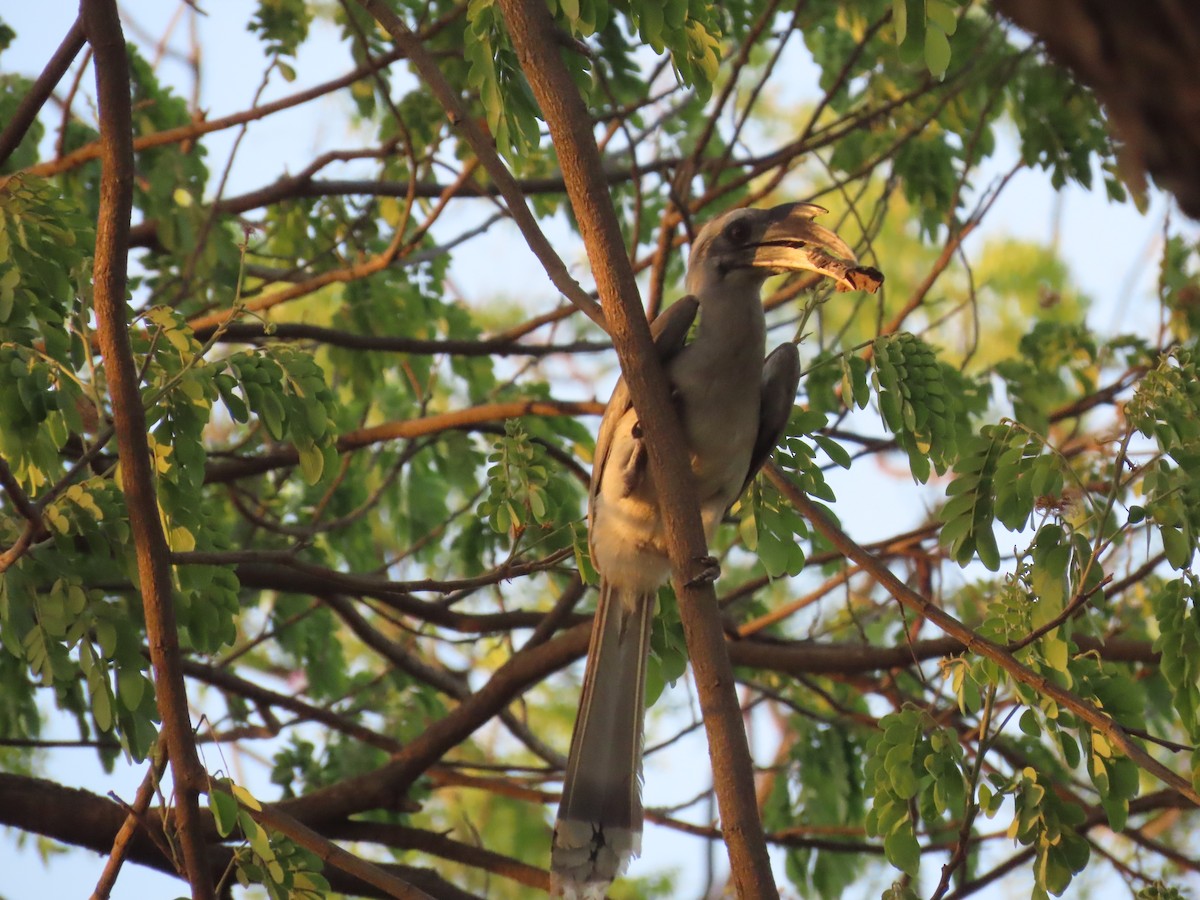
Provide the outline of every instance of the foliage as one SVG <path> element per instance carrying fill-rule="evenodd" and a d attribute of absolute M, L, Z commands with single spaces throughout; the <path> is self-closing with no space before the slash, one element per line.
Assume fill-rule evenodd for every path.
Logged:
<path fill-rule="evenodd" d="M 888 861 L 912 877 L 919 873 L 920 847 L 915 834 L 916 812 L 930 829 L 951 818 L 964 808 L 965 781 L 961 769 L 963 753 L 952 730 L 938 728 L 926 713 L 911 708 L 884 716 L 879 723 L 880 729 L 867 745 L 868 760 L 864 770 L 867 792 L 875 801 L 864 822 L 868 834 L 881 837 Z"/>
<path fill-rule="evenodd" d="M 1194 555 L 1200 542 L 1200 245 L 1177 223 L 1167 228 L 1153 297 L 1119 334 L 1095 326 L 1103 297 L 1086 297 L 1058 249 L 999 233 L 989 217 L 1009 164 L 1056 189 L 1071 184 L 1124 200 L 1123 171 L 1093 95 L 977 0 L 813 0 L 799 5 L 697 0 L 550 0 L 562 57 L 591 114 L 615 208 L 647 302 L 658 310 L 682 293 L 685 239 L 704 219 L 733 206 L 812 198 L 833 210 L 824 221 L 887 276 L 881 294 L 833 294 L 831 285 L 789 278 L 767 283 L 769 343 L 798 342 L 806 372 L 774 464 L 854 539 L 870 528 L 869 565 L 802 514 L 772 479 L 755 478 L 716 537 L 724 620 L 755 733 L 772 737 L 760 806 L 788 890 L 828 899 L 885 885 L 887 897 L 967 895 L 1012 869 L 1008 892 L 1058 896 L 1077 879 L 1129 878 L 1141 897 L 1180 897 L 1169 860 L 1197 863 L 1185 785 L 1200 789 L 1200 628 Z M 342 841 L 437 895 L 525 896 L 545 882 L 551 793 L 576 708 L 579 590 L 595 580 L 586 549 L 585 488 L 597 405 L 616 375 L 600 329 L 564 308 L 496 205 L 485 169 L 424 85 L 360 4 L 262 0 L 250 9 L 209 11 L 227 30 L 194 48 L 205 65 L 233 43 L 261 66 L 255 94 L 171 69 L 180 35 L 129 44 L 135 149 L 128 324 L 173 589 L 176 632 L 204 766 L 245 781 L 209 776 L 205 820 L 239 884 L 277 898 L 361 890 L 321 853 L 262 824 L 265 806 L 278 800 L 323 839 Z M 99 119 L 82 59 L 59 87 L 67 113 L 49 105 L 0 169 L 0 765 L 56 803 L 107 804 L 102 796 L 63 793 L 62 752 L 44 745 L 68 728 L 112 770 L 158 757 L 162 699 L 150 666 L 139 569 L 91 285 L 100 209 Z M 575 278 L 586 275 L 554 148 L 497 0 L 390 2 L 493 141 Z M 697 719 L 678 683 L 687 663 L 678 604 L 664 587 L 652 636 L 647 783 L 665 769 L 706 792 L 709 760 L 678 741 Z M 613 896 L 673 896 L 699 889 L 696 860 L 663 861 L 649 850 Z M 24 73 L 0 75 L 0 130 L 10 121 L 52 48 Z M 370 800 L 330 818 L 311 809 L 366 784 Z M 663 814 L 716 839 L 703 804 Z M 0 50 L 7 64 L 22 38 L 0 22 Z M 288 114 L 321 124 L 297 138 Z M 947 615 L 965 631 L 946 641 Z"/>
<path fill-rule="evenodd" d="M 214 822 L 219 834 L 227 838 L 237 833 L 244 840 L 234 855 L 236 878 L 243 887 L 253 884 L 263 884 L 272 900 L 285 900 L 289 898 L 315 898 L 325 896 L 329 891 L 329 884 L 320 873 L 320 858 L 288 840 L 271 834 L 254 819 L 254 812 L 261 812 L 263 806 L 243 787 L 226 779 L 210 793 Z"/>

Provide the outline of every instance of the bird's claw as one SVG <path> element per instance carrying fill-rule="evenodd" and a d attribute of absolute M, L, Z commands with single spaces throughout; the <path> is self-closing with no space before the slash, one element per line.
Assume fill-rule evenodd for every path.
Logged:
<path fill-rule="evenodd" d="M 716 557 L 712 556 L 705 556 L 697 558 L 696 562 L 703 567 L 698 573 L 687 582 L 687 587 L 694 587 L 713 583 L 720 576 L 721 572 L 720 564 Z"/>

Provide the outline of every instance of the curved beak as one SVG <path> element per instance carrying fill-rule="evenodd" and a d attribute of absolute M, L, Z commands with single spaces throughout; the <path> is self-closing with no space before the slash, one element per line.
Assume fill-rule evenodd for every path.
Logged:
<path fill-rule="evenodd" d="M 851 271 L 856 268 L 856 257 L 853 251 L 836 233 L 814 222 L 813 218 L 828 211 L 814 204 L 800 203 L 789 203 L 764 211 L 768 218 L 768 226 L 754 245 L 751 263 L 754 267 L 770 269 L 776 272 L 808 270 L 828 276 L 837 282 L 839 290 L 854 290 L 861 286 L 850 278 Z"/>

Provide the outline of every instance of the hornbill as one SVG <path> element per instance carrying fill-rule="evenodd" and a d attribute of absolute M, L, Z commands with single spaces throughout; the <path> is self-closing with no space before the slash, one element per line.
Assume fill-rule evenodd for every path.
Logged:
<path fill-rule="evenodd" d="M 705 534 L 709 543 L 722 518 L 766 460 L 783 434 L 794 400 L 801 372 L 796 345 L 786 342 L 764 359 L 765 321 L 760 292 L 766 277 L 789 270 L 809 270 L 833 277 L 840 290 L 875 289 L 882 278 L 876 270 L 855 267 L 853 250 L 835 233 L 811 221 L 826 210 L 812 204 L 794 203 L 767 209 L 736 209 L 706 223 L 694 240 L 689 259 L 685 295 L 652 323 L 652 333 L 686 437 Z M 601 581 L 580 705 L 572 738 L 552 848 L 552 894 L 569 898 L 599 897 L 640 849 L 643 813 L 640 794 L 645 672 L 656 592 L 671 571 L 641 428 L 622 379 L 609 401 L 598 432 L 589 497 L 589 549 Z M 694 340 L 684 343 L 698 312 L 700 317 Z"/>

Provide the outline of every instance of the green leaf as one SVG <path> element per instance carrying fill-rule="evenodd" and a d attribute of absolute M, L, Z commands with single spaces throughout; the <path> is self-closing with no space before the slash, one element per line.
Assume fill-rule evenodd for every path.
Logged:
<path fill-rule="evenodd" d="M 926 63 L 931 74 L 938 78 L 943 78 L 948 68 L 951 57 L 951 48 L 945 32 L 937 27 L 927 27 L 925 37 L 925 55 Z"/>
<path fill-rule="evenodd" d="M 209 792 L 209 808 L 213 815 L 215 824 L 219 834 L 223 837 L 227 837 L 231 835 L 238 822 L 238 803 L 232 795 L 220 789 L 214 789 Z"/>
<path fill-rule="evenodd" d="M 271 437 L 278 441 L 283 440 L 286 435 L 285 424 L 285 415 L 283 406 L 278 396 L 270 390 L 260 390 L 258 394 L 258 412 Z"/>
<path fill-rule="evenodd" d="M 1165 526 L 1159 529 L 1168 563 L 1174 568 L 1181 570 L 1185 569 L 1189 564 L 1195 549 L 1181 528 Z"/>
<path fill-rule="evenodd" d="M 7 322 L 12 315 L 15 299 L 15 288 L 20 281 L 20 272 L 17 268 L 11 267 L 0 276 L 0 323 Z"/>
<path fill-rule="evenodd" d="M 261 803 L 244 787 L 238 784 L 231 782 L 231 789 L 234 795 L 240 804 L 254 811 L 262 811 Z"/>
<path fill-rule="evenodd" d="M 848 452 L 837 442 L 823 435 L 814 434 L 813 439 L 819 448 L 826 453 L 835 464 L 846 470 L 851 469 L 851 458 Z"/>
<path fill-rule="evenodd" d="M 275 860 L 276 855 L 271 845 L 268 832 L 260 826 L 246 810 L 239 807 L 237 814 L 238 822 L 251 847 L 261 860 L 268 863 Z"/>
<path fill-rule="evenodd" d="M 920 847 L 915 837 L 908 831 L 901 829 L 884 836 L 884 850 L 889 862 L 908 874 L 915 877 L 919 870 L 920 858 Z"/>
<path fill-rule="evenodd" d="M 926 0 L 926 17 L 947 35 L 953 35 L 957 28 L 958 22 L 954 7 L 945 0 Z"/>
<path fill-rule="evenodd" d="M 981 563 L 990 571 L 998 571 L 1000 567 L 1000 555 L 995 536 L 990 527 L 979 529 L 975 534 L 975 550 Z"/>
<path fill-rule="evenodd" d="M 117 672 L 118 694 L 124 707 L 130 711 L 136 711 L 140 705 L 148 682 L 139 671 L 126 667 L 120 667 Z"/>
<path fill-rule="evenodd" d="M 312 442 L 297 444 L 300 467 L 306 482 L 311 485 L 318 483 L 323 473 L 325 460 L 323 450 Z"/>
<path fill-rule="evenodd" d="M 664 10 L 660 4 L 654 3 L 648 3 L 641 6 L 640 15 L 639 30 L 643 40 L 657 51 L 661 52 L 663 48 L 662 35 L 665 22 Z"/>
<path fill-rule="evenodd" d="M 1041 726 L 1038 720 L 1036 713 L 1031 709 L 1026 709 L 1022 714 L 1019 720 L 1019 726 L 1022 732 L 1031 737 L 1039 737 L 1042 732 Z"/>

